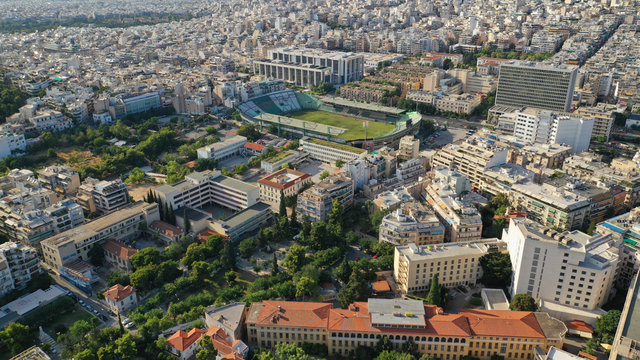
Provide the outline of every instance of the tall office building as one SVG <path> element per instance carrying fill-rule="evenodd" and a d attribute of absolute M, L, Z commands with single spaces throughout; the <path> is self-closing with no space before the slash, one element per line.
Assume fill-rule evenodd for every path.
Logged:
<path fill-rule="evenodd" d="M 578 67 L 567 65 L 551 65 L 519 61 L 501 63 L 496 97 L 496 105 L 519 107 L 528 106 L 557 111 L 569 111 L 577 76 Z"/>

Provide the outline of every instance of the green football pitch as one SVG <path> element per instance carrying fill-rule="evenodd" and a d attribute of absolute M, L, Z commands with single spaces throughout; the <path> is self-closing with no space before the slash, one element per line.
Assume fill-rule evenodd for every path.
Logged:
<path fill-rule="evenodd" d="M 363 126 L 364 121 L 368 122 L 368 127 L 366 131 L 366 136 L 368 139 L 377 138 L 389 134 L 394 130 L 395 126 L 384 122 L 369 121 L 358 118 L 320 110 L 301 110 L 285 114 L 289 117 L 311 122 L 348 129 L 348 130 L 337 137 L 347 140 L 363 139 L 365 136 L 365 130 Z"/>

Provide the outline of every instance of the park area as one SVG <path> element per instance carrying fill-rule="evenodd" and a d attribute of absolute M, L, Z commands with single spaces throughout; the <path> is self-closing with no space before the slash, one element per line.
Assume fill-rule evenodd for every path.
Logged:
<path fill-rule="evenodd" d="M 363 126 L 363 122 L 367 122 L 368 126 L 366 138 L 377 138 L 389 134 L 394 130 L 395 126 L 384 122 L 379 122 L 364 120 L 363 119 L 339 114 L 320 110 L 301 110 L 289 113 L 285 116 L 306 121 L 347 129 L 348 130 L 337 137 L 347 140 L 365 139 L 365 130 Z"/>

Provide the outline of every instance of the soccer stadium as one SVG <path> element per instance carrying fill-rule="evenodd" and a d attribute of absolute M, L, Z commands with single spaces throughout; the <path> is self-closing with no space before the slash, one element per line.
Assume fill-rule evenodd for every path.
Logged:
<path fill-rule="evenodd" d="M 384 145 L 393 145 L 404 135 L 417 132 L 420 126 L 421 116 L 417 113 L 391 107 L 356 102 L 338 98 L 326 98 L 320 99 L 305 93 L 296 92 L 292 90 L 283 90 L 254 98 L 238 105 L 237 109 L 244 121 L 255 124 L 261 130 L 276 127 L 279 135 L 289 134 L 295 137 L 308 136 L 363 147 L 372 148 L 378 148 Z"/>

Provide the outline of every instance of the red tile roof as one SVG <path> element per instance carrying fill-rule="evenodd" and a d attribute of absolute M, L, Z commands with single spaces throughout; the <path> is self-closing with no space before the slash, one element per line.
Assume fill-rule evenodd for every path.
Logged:
<path fill-rule="evenodd" d="M 120 284 L 116 284 L 107 290 L 104 294 L 105 298 L 108 298 L 113 301 L 116 302 L 126 298 L 136 291 L 131 285 L 124 286 Z"/>
<path fill-rule="evenodd" d="M 218 327 L 211 327 L 207 329 L 205 334 L 211 338 L 214 347 L 223 358 L 236 360 L 245 359 L 242 355 L 237 353 L 232 347 L 240 341 L 238 340 L 232 343 L 228 336 L 224 330 Z"/>
<path fill-rule="evenodd" d="M 258 180 L 258 183 L 279 189 L 286 189 L 294 185 L 307 179 L 311 178 L 311 175 L 297 170 L 287 168 L 283 168 Z M 296 176 L 294 179 L 283 184 L 273 180 L 280 176 L 284 174 L 290 174 Z"/>
<path fill-rule="evenodd" d="M 127 246 L 123 243 L 115 240 L 108 240 L 103 244 L 103 249 L 108 252 L 125 261 L 129 260 L 132 256 L 138 252 L 138 250 Z"/>
<path fill-rule="evenodd" d="M 590 325 L 584 322 L 584 321 L 575 320 L 573 321 L 568 321 L 565 323 L 568 329 L 585 332 L 593 333 L 594 331 L 593 327 Z"/>
<path fill-rule="evenodd" d="M 264 150 L 266 146 L 259 144 L 251 142 L 247 142 L 244 146 L 246 148 L 251 150 L 258 151 L 260 152 Z"/>
<path fill-rule="evenodd" d="M 182 352 L 188 348 L 194 343 L 200 339 L 200 338 L 205 332 L 203 329 L 195 328 L 188 332 L 188 333 L 182 330 L 179 330 L 167 339 L 168 344 L 178 350 Z"/>
<path fill-rule="evenodd" d="M 149 226 L 153 229 L 165 235 L 173 238 L 174 237 L 181 235 L 183 233 L 182 229 L 170 224 L 163 221 L 155 221 Z"/>
<path fill-rule="evenodd" d="M 298 302 L 276 301 L 263 301 L 256 323 L 256 324 L 269 325 L 288 326 L 326 328 L 328 322 L 330 309 L 332 308 L 332 304 L 326 303 Z"/>
<path fill-rule="evenodd" d="M 388 282 L 385 280 L 380 280 L 382 281 L 378 281 L 371 283 L 373 291 L 376 292 L 387 292 L 391 290 L 391 289 Z"/>
<path fill-rule="evenodd" d="M 545 338 L 544 333 L 533 312 L 488 310 L 462 310 L 457 314 L 444 314 L 441 308 L 431 305 L 425 305 L 426 326 L 422 328 L 402 328 L 374 327 L 371 322 L 367 302 L 356 302 L 347 309 L 333 309 L 330 303 L 317 303 L 273 301 L 252 304 L 250 312 L 257 310 L 259 315 L 251 322 L 258 325 L 271 326 L 298 327 L 325 327 L 330 331 L 361 332 L 387 334 L 405 334 L 451 336 L 461 337 L 478 336 L 492 336 L 540 338 Z M 276 317 L 279 305 L 281 309 L 280 316 Z"/>

